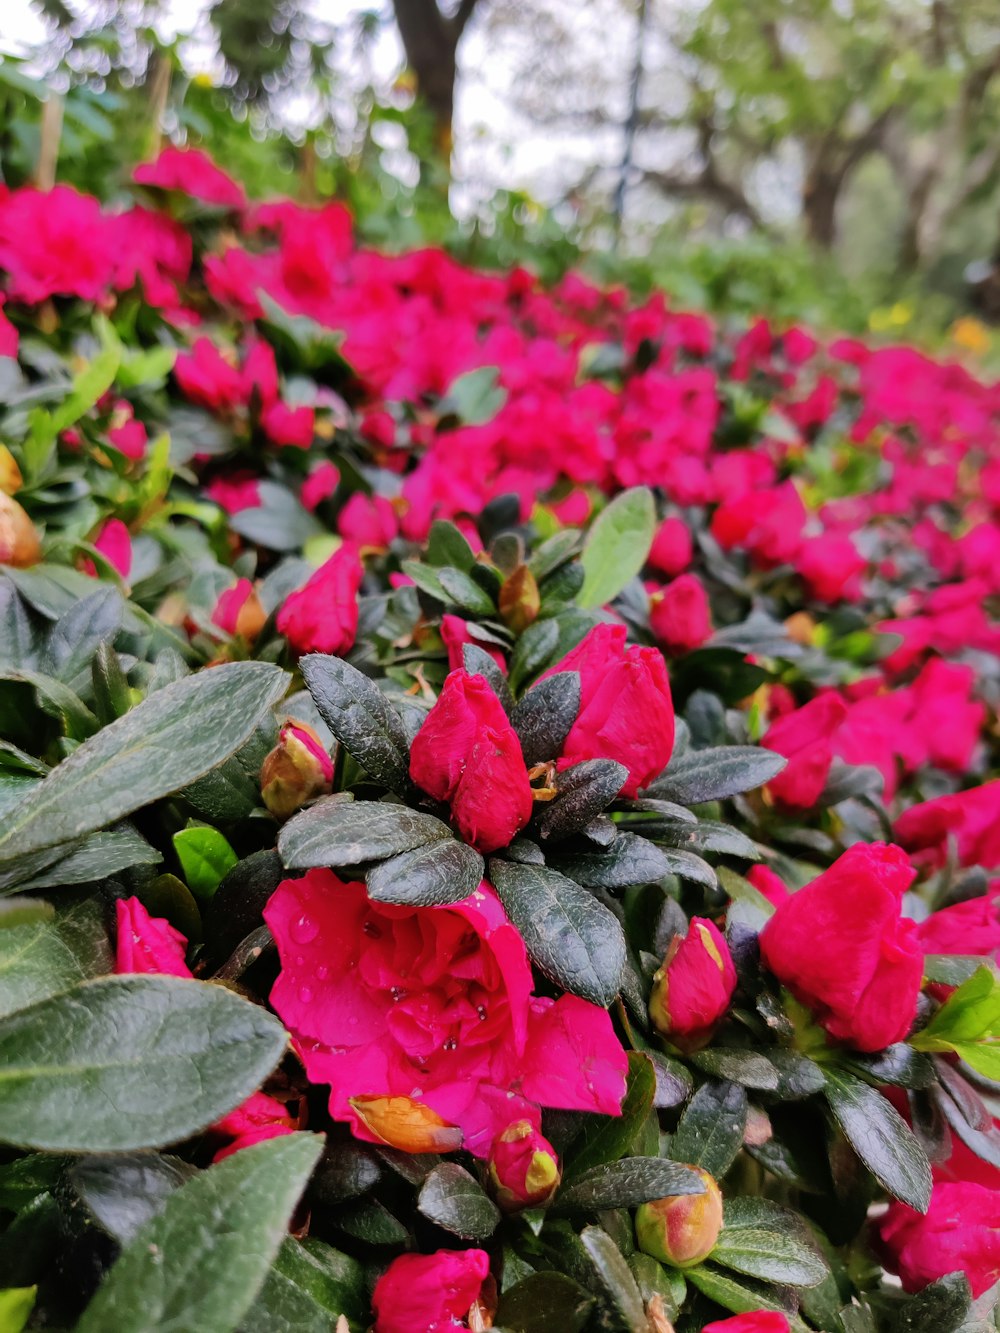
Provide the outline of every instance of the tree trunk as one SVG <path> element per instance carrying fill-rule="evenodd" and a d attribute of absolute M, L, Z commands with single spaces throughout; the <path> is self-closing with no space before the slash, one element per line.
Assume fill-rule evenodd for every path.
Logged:
<path fill-rule="evenodd" d="M 454 88 L 457 71 L 457 46 L 464 24 L 448 18 L 439 10 L 435 0 L 393 0 L 395 16 L 408 64 L 416 77 L 419 92 L 433 115 L 439 147 L 447 154 L 451 146 Z"/>
<path fill-rule="evenodd" d="M 807 235 L 812 244 L 826 251 L 831 250 L 836 239 L 836 209 L 843 178 L 841 174 L 824 170 L 814 170 L 807 178 L 803 192 L 802 206 Z"/>

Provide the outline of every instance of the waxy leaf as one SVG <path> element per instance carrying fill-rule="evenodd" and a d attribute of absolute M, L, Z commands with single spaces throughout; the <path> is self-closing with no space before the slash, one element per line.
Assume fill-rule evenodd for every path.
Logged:
<path fill-rule="evenodd" d="M 529 767 L 556 758 L 578 714 L 580 705 L 580 677 L 578 672 L 559 672 L 537 683 L 518 701 L 511 716 L 511 722 L 520 740 L 525 764 Z"/>
<path fill-rule="evenodd" d="M 614 1326 L 627 1328 L 630 1333 L 643 1333 L 648 1327 L 642 1297 L 634 1277 L 618 1246 L 609 1234 L 599 1226 L 585 1227 L 580 1236 L 580 1242 L 590 1259 L 598 1282 L 612 1305 L 615 1318 Z"/>
<path fill-rule="evenodd" d="M 369 870 L 366 879 L 369 897 L 375 901 L 422 906 L 443 905 L 460 901 L 478 889 L 484 874 L 484 859 L 472 848 L 452 838 L 445 838 L 391 857 Z"/>
<path fill-rule="evenodd" d="M 500 1220 L 500 1212 L 472 1175 L 457 1163 L 446 1162 L 432 1170 L 423 1183 L 417 1199 L 417 1210 L 437 1225 L 464 1239 L 481 1241 L 492 1234 Z"/>
<path fill-rule="evenodd" d="M 538 819 L 541 838 L 553 841 L 567 837 L 582 830 L 615 799 L 628 779 L 628 771 L 625 766 L 609 759 L 592 759 L 572 766 L 559 774 L 555 783 L 558 795 L 543 807 Z"/>
<path fill-rule="evenodd" d="M 376 685 L 359 671 L 339 658 L 317 654 L 308 654 L 299 661 L 303 678 L 321 716 L 344 749 L 377 781 L 394 791 L 401 790 L 407 781 L 409 745 L 402 720 Z"/>
<path fill-rule="evenodd" d="M 604 851 L 563 853 L 553 857 L 553 861 L 563 873 L 587 887 L 624 888 L 635 884 L 654 883 L 671 873 L 672 862 L 670 854 L 637 834 L 621 832 Z"/>
<path fill-rule="evenodd" d="M 282 829 L 278 839 L 278 849 L 286 868 L 351 866 L 392 856 L 429 844 L 452 838 L 451 831 L 446 824 L 432 816 L 401 805 L 384 802 L 354 802 L 342 794 L 322 799 L 293 817 Z"/>
<path fill-rule="evenodd" d="M 702 1167 L 717 1179 L 721 1179 L 729 1169 L 742 1145 L 748 1112 L 747 1094 L 742 1086 L 728 1082 L 709 1082 L 700 1087 L 685 1109 L 671 1143 L 670 1151 L 675 1160 Z"/>
<path fill-rule="evenodd" d="M 557 1328 L 560 1333 L 583 1333 L 596 1299 L 570 1277 L 555 1271 L 531 1273 L 503 1292 L 497 1316 L 499 1326 L 513 1333 L 550 1333 Z"/>
<path fill-rule="evenodd" d="M 77 1333 L 173 1333 L 197 1329 L 199 1333 L 233 1333 L 258 1292 L 287 1233 L 288 1222 L 322 1149 L 321 1136 L 294 1134 L 252 1145 L 198 1174 L 169 1197 L 160 1213 L 140 1229 L 123 1251 L 77 1324 Z"/>
<path fill-rule="evenodd" d="M 785 767 L 787 760 L 774 752 L 760 747 L 725 746 L 704 750 L 690 750 L 669 765 L 665 772 L 645 789 L 649 795 L 688 806 L 725 798 L 759 787 L 774 777 Z"/>
<path fill-rule="evenodd" d="M 578 1209 L 590 1211 L 637 1206 L 649 1200 L 672 1195 L 693 1195 L 705 1193 L 705 1187 L 701 1177 L 686 1165 L 656 1157 L 634 1156 L 591 1168 L 560 1189 L 556 1199 L 560 1211 Z"/>
<path fill-rule="evenodd" d="M 187 677 L 156 692 L 131 711 L 90 738 L 61 763 L 9 815 L 0 842 L 0 866 L 29 854 L 78 839 L 194 782 L 243 746 L 286 689 L 288 674 L 264 662 L 239 662 Z"/>
<path fill-rule="evenodd" d="M 830 1270 L 804 1225 L 792 1211 L 782 1208 L 765 1198 L 745 1197 L 728 1200 L 724 1207 L 724 1228 L 711 1257 L 713 1262 L 760 1279 L 793 1286 L 816 1286 L 828 1276 Z"/>
<path fill-rule="evenodd" d="M 110 970 L 113 962 L 99 904 L 85 899 L 51 918 L 15 925 L 0 930 L 0 1018 Z"/>
<path fill-rule="evenodd" d="M 155 1147 L 185 1139 L 220 1118 L 257 1089 L 285 1051 L 286 1035 L 275 1017 L 228 989 L 202 982 L 166 976 L 126 975 L 99 978 L 0 1019 L 0 1142 L 50 1150 L 90 1152 Z"/>
<path fill-rule="evenodd" d="M 282 1242 L 278 1255 L 252 1307 L 242 1318 L 239 1333 L 330 1333 L 341 1314 L 362 1327 L 367 1311 L 363 1269 L 359 1262 L 311 1236 L 301 1242 L 288 1238 Z"/>
<path fill-rule="evenodd" d="M 186 883 L 194 895 L 200 898 L 209 898 L 214 894 L 225 875 L 236 865 L 238 858 L 226 838 L 214 827 L 193 823 L 173 835 L 173 843 Z"/>
<path fill-rule="evenodd" d="M 128 1243 L 142 1227 L 159 1212 L 170 1195 L 196 1173 L 196 1168 L 179 1158 L 164 1156 L 154 1152 L 139 1152 L 94 1155 L 77 1159 L 69 1170 L 69 1182 L 96 1222 L 119 1243 Z"/>
<path fill-rule="evenodd" d="M 509 715 L 514 707 L 514 702 L 505 676 L 487 651 L 475 644 L 464 644 L 462 650 L 464 668 L 469 675 L 480 675 L 486 680 Z"/>
<path fill-rule="evenodd" d="M 568 878 L 546 867 L 494 860 L 490 864 L 490 881 L 494 886 L 511 920 L 521 933 L 530 956 L 542 972 L 564 989 L 607 1008 L 619 991 L 625 959 L 625 940 L 619 920 L 591 894 Z"/>
<path fill-rule="evenodd" d="M 632 1148 L 653 1107 L 656 1088 L 656 1075 L 650 1059 L 640 1052 L 629 1052 L 626 1092 L 619 1116 L 610 1117 L 590 1115 L 585 1117 L 582 1131 L 573 1142 L 571 1159 L 566 1165 L 564 1177 L 567 1184 L 591 1168 L 620 1159 Z"/>
<path fill-rule="evenodd" d="M 925 1212 L 929 1203 L 932 1185 L 931 1170 L 925 1154 L 913 1132 L 881 1093 L 850 1074 L 833 1070 L 826 1070 L 826 1097 L 837 1121 L 857 1155 L 883 1188 L 919 1212 Z"/>
<path fill-rule="evenodd" d="M 644 487 L 637 487 L 623 492 L 608 504 L 591 526 L 581 557 L 585 580 L 577 598 L 578 604 L 583 607 L 600 607 L 611 601 L 642 569 L 652 544 L 656 526 L 655 505 L 651 491 Z"/>

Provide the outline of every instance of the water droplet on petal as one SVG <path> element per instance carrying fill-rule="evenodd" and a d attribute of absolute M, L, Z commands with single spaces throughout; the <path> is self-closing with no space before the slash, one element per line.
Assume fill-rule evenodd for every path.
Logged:
<path fill-rule="evenodd" d="M 364 933 L 371 938 L 380 938 L 382 933 L 381 929 L 378 926 L 373 920 L 369 919 L 364 922 L 362 929 Z"/>
<path fill-rule="evenodd" d="M 453 1051 L 457 1049 L 458 1043 L 455 1038 L 451 1037 L 451 1038 L 446 1039 L 442 1045 L 442 1049 L 445 1051 Z"/>
<path fill-rule="evenodd" d="M 292 938 L 296 943 L 304 945 L 313 941 L 319 933 L 319 927 L 316 921 L 307 914 L 303 913 L 293 921 L 290 927 L 290 931 Z"/>
<path fill-rule="evenodd" d="M 316 974 L 317 980 L 322 982 L 328 979 L 329 975 L 329 968 L 325 965 L 321 965 L 317 967 Z"/>
<path fill-rule="evenodd" d="M 486 1006 L 482 1004 L 477 1006 L 476 1012 L 480 1021 L 485 1021 L 488 1017 Z"/>
<path fill-rule="evenodd" d="M 299 988 L 298 995 L 299 1001 L 303 1004 L 309 1004 L 313 998 L 313 989 L 305 984 Z"/>

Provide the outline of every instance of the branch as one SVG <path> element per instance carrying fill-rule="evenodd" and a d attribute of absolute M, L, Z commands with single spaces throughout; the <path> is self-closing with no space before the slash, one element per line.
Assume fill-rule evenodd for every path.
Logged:
<path fill-rule="evenodd" d="M 461 37 L 477 5 L 478 0 L 460 0 L 458 7 L 450 22 L 452 28 L 455 35 L 456 43 Z"/>
<path fill-rule="evenodd" d="M 744 217 L 754 226 L 764 231 L 768 230 L 758 212 L 739 187 L 705 171 L 692 178 L 682 176 L 674 172 L 643 170 L 640 179 L 645 183 L 652 185 L 666 194 L 689 198 L 708 198 L 719 204 L 727 211 Z"/>

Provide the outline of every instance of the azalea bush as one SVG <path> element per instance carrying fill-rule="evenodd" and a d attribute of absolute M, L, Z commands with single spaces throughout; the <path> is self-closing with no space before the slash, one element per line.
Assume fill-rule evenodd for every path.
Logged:
<path fill-rule="evenodd" d="M 0 197 L 0 560 L 0 1224 L 0 1327 L 103 1330 L 593 1333 L 943 1333 L 995 1329 L 1000 1257 L 1000 913 L 1000 784 L 995 725 L 1000 688 L 1000 400 L 995 387 L 917 353 L 756 323 L 734 329 L 571 276 L 548 288 L 529 272 L 479 273 L 432 249 L 390 257 L 359 245 L 340 204 L 248 203 L 240 186 L 197 150 L 168 149 L 135 172 L 134 197 L 111 207 L 64 186 Z"/>

